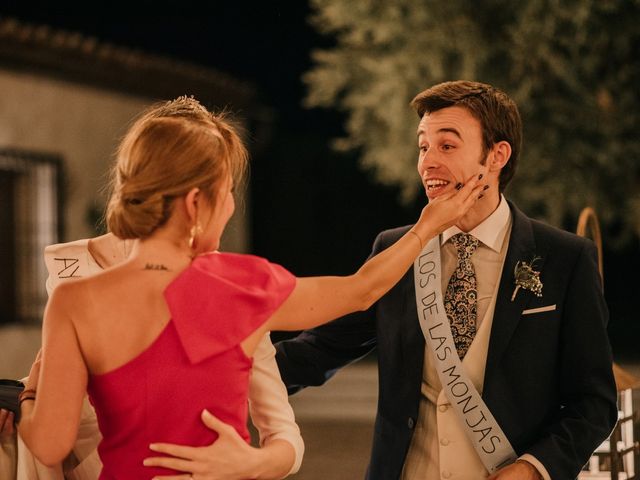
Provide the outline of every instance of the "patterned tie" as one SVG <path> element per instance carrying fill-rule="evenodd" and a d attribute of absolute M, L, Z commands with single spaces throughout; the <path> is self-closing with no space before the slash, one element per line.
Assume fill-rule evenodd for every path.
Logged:
<path fill-rule="evenodd" d="M 451 326 L 452 335 L 461 361 L 466 354 L 476 333 L 477 311 L 477 284 L 475 270 L 470 258 L 478 246 L 479 241 L 474 237 L 464 232 L 453 236 L 450 240 L 457 250 L 458 264 L 449 281 L 444 298 L 445 310 Z"/>

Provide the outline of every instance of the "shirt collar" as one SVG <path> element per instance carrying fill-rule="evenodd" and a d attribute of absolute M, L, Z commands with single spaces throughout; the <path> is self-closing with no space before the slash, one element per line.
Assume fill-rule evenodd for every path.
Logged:
<path fill-rule="evenodd" d="M 497 208 L 483 221 L 468 233 L 475 237 L 486 246 L 499 253 L 511 218 L 511 212 L 505 197 L 501 194 L 500 202 Z M 445 230 L 441 236 L 441 246 L 453 236 L 458 233 L 464 233 L 456 226 L 452 226 Z"/>

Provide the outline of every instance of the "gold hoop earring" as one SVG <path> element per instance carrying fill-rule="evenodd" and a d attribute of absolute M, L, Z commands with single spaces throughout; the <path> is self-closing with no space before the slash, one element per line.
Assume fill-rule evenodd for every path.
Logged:
<path fill-rule="evenodd" d="M 192 226 L 190 230 L 189 240 L 188 241 L 188 245 L 191 250 L 195 249 L 197 245 L 197 235 L 201 233 L 202 233 L 202 228 L 200 224 L 198 223 Z"/>

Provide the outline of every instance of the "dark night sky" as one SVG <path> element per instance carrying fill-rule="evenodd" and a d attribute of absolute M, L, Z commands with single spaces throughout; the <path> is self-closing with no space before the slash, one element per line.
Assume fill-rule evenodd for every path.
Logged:
<path fill-rule="evenodd" d="M 0 14 L 13 16 L 22 21 L 42 24 L 95 36 L 100 40 L 210 66 L 250 82 L 257 87 L 260 102 L 270 107 L 276 115 L 272 136 L 267 148 L 253 159 L 251 173 L 253 251 L 282 263 L 299 275 L 326 273 L 331 274 L 351 272 L 368 254 L 375 234 L 382 229 L 411 222 L 419 210 L 419 206 L 403 207 L 398 205 L 396 190 L 375 184 L 371 175 L 357 168 L 357 155 L 339 155 L 329 148 L 329 140 L 341 134 L 341 117 L 339 113 L 319 109 L 307 110 L 300 105 L 306 89 L 299 78 L 310 65 L 310 49 L 330 45 L 331 39 L 319 36 L 308 23 L 309 8 L 305 0 L 260 2 L 246 1 L 219 2 L 155 1 L 130 2 L 134 9 L 118 2 L 101 5 L 80 6 L 74 2 L 29 2 L 29 8 L 22 2 L 2 2 Z"/>
<path fill-rule="evenodd" d="M 275 117 L 271 139 L 264 151 L 253 159 L 251 170 L 251 216 L 253 252 L 281 263 L 298 275 L 351 273 L 366 257 L 376 233 L 383 229 L 410 223 L 418 216 L 420 199 L 413 205 L 404 207 L 398 204 L 396 189 L 376 185 L 371 175 L 357 167 L 357 154 L 346 155 L 333 152 L 329 147 L 330 140 L 341 133 L 341 115 L 337 112 L 317 109 L 307 110 L 300 105 L 305 92 L 300 76 L 310 65 L 309 53 L 312 48 L 331 45 L 331 39 L 320 37 L 306 21 L 310 11 L 306 1 L 159 1 L 122 2 L 85 2 L 29 2 L 7 1 L 0 3 L 0 15 L 10 15 L 27 22 L 41 23 L 94 36 L 101 40 L 190 61 L 218 69 L 256 85 L 261 102 L 273 110 Z M 612 314 L 611 334 L 615 352 L 636 352 L 634 336 L 627 333 L 627 326 L 632 319 L 625 306 L 635 294 L 619 272 L 627 263 L 627 253 L 605 252 L 605 274 L 607 298 Z M 640 332 L 635 326 L 631 332 Z"/>

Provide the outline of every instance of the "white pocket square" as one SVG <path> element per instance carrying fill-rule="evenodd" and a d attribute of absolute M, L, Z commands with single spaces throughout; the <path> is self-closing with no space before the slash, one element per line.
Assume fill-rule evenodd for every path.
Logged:
<path fill-rule="evenodd" d="M 554 305 L 550 305 L 531 309 L 524 310 L 522 311 L 522 315 L 527 315 L 545 312 L 552 311 L 556 310 L 556 304 L 552 304 Z"/>

